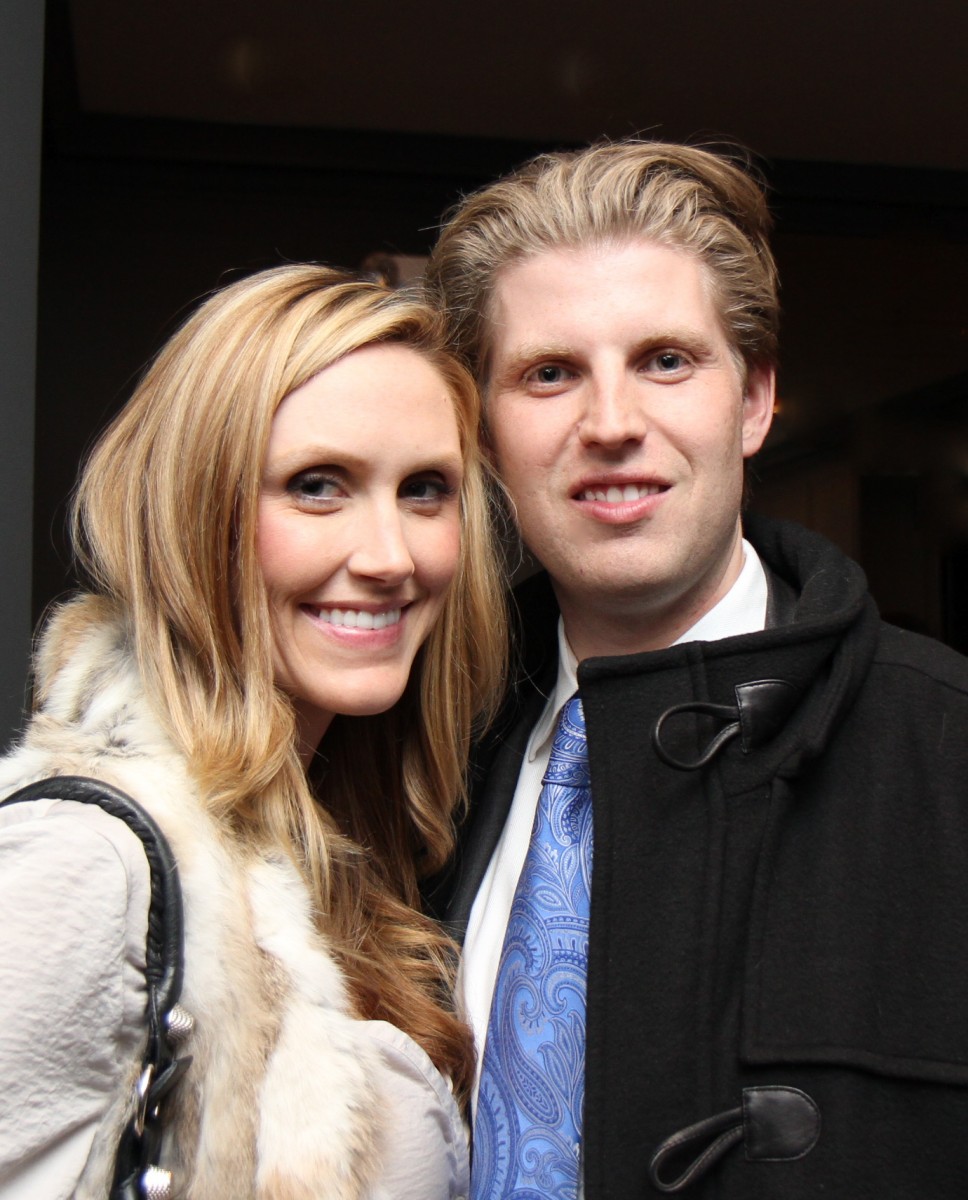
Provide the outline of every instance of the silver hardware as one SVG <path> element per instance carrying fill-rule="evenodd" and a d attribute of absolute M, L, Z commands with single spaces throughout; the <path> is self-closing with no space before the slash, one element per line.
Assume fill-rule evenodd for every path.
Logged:
<path fill-rule="evenodd" d="M 149 1092 L 154 1076 L 154 1064 L 149 1064 L 143 1071 L 136 1084 L 136 1109 L 134 1117 L 134 1128 L 138 1137 L 143 1136 L 145 1122 L 147 1114 Z"/>
<path fill-rule="evenodd" d="M 175 1004 L 165 1017 L 165 1023 L 169 1034 L 174 1042 L 181 1042 L 192 1033 L 195 1023 L 195 1019 L 186 1009 L 179 1004 Z"/>
<path fill-rule="evenodd" d="M 170 1171 L 154 1166 L 149 1166 L 141 1176 L 141 1186 L 144 1196 L 149 1200 L 170 1200 L 172 1193 L 172 1175 Z"/>

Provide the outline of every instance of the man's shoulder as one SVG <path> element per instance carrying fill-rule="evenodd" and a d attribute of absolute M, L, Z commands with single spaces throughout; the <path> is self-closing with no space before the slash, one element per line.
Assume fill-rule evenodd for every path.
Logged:
<path fill-rule="evenodd" d="M 786 618 L 772 623 L 783 624 L 800 616 L 805 590 L 810 589 L 806 598 L 817 616 L 825 610 L 825 602 L 833 595 L 840 604 L 859 602 L 868 593 L 862 568 L 822 535 L 791 521 L 757 517 L 748 519 L 747 535 L 763 558 L 771 588 L 771 602 L 780 601 Z M 931 683 L 968 693 L 968 657 L 932 637 L 881 621 L 875 626 L 877 630 L 873 667 L 908 672 L 913 682 L 919 676 L 926 686 Z"/>
<path fill-rule="evenodd" d="M 907 672 L 927 684 L 936 684 L 968 695 L 968 658 L 945 644 L 927 636 L 882 622 L 880 629 L 875 660 L 879 667 Z"/>

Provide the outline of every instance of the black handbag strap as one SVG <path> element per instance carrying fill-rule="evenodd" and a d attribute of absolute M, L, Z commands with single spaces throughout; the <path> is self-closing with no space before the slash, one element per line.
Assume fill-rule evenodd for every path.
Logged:
<path fill-rule="evenodd" d="M 134 1116 L 122 1133 L 110 1200 L 142 1200 L 147 1196 L 161 1198 L 170 1193 L 170 1177 L 156 1166 L 162 1131 L 162 1102 L 192 1061 L 189 1057 L 176 1058 L 175 1043 L 190 1031 L 193 1019 L 178 1006 L 183 974 L 183 926 L 182 899 L 176 863 L 167 839 L 153 818 L 129 795 L 102 781 L 80 776 L 53 776 L 30 784 L 0 801 L 3 806 L 44 799 L 64 800 L 94 804 L 125 823 L 141 840 L 150 870 L 150 892 L 146 946 L 147 1021 L 148 1033 Z"/>

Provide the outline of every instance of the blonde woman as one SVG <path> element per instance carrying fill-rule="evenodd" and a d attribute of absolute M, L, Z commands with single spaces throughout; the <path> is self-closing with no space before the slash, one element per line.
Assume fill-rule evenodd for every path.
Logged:
<path fill-rule="evenodd" d="M 200 1198 L 441 1200 L 467 1194 L 467 1149 L 459 1109 L 472 1072 L 472 1041 L 451 1005 L 452 947 L 419 909 L 418 882 L 447 858 L 472 723 L 496 694 L 503 641 L 501 590 L 489 537 L 485 478 L 476 443 L 478 399 L 469 377 L 443 350 L 435 315 L 412 298 L 325 268 L 293 265 L 242 280 L 211 297 L 167 344 L 89 459 L 76 496 L 75 541 L 92 588 L 53 613 L 35 660 L 35 711 L 21 743 L 0 763 L 0 795 L 52 773 L 93 776 L 129 793 L 156 818 L 176 854 L 185 906 L 185 974 L 181 1002 L 196 1020 L 185 1051 L 194 1060 L 172 1099 L 161 1164 L 173 1172 L 174 1194 Z M 144 951 L 147 869 L 140 844 L 120 822 L 89 806 L 39 800 L 0 811 L 0 1197 L 106 1196 L 119 1136 L 131 1109 L 144 1027 Z"/>

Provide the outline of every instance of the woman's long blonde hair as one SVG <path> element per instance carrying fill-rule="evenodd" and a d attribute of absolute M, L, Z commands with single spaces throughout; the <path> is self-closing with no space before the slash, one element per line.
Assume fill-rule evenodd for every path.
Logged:
<path fill-rule="evenodd" d="M 385 1019 L 410 1033 L 462 1090 L 471 1070 L 469 1035 L 452 1014 L 450 944 L 418 911 L 418 879 L 439 869 L 453 848 L 455 812 L 463 797 L 463 774 L 473 722 L 490 709 L 499 688 L 504 650 L 503 589 L 489 531 L 489 488 L 477 441 L 480 401 L 468 373 L 445 351 L 438 316 L 420 300 L 332 269 L 296 264 L 245 278 L 210 297 L 159 352 L 127 405 L 99 440 L 81 477 L 74 510 L 74 546 L 95 590 L 112 598 L 124 612 L 147 694 L 193 771 L 207 806 L 245 845 L 282 847 L 297 860 L 311 887 L 321 925 L 345 968 L 361 1017 Z M 386 714 L 334 720 L 324 740 L 322 777 L 312 784 L 300 765 L 292 706 L 272 681 L 272 640 L 265 591 L 256 555 L 256 528 L 261 473 L 273 415 L 283 398 L 347 353 L 381 341 L 403 344 L 420 354 L 443 376 L 453 399 L 464 457 L 459 566 L 440 619 L 419 654 L 404 698 Z"/>

